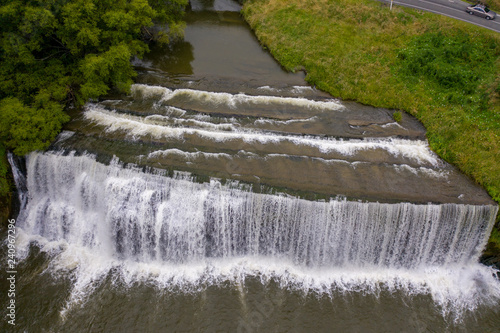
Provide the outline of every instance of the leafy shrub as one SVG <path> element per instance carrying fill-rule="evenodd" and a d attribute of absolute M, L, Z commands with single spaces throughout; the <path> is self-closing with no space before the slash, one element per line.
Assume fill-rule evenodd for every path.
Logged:
<path fill-rule="evenodd" d="M 182 14 L 188 0 L 136 0 L 122 1 L 100 0 L 65 0 L 33 1 L 21 0 L 17 1 L 0 1 L 0 113 L 0 143 L 17 154 L 25 154 L 30 151 L 46 148 L 69 118 L 63 111 L 65 107 L 81 105 L 91 98 L 97 98 L 109 92 L 113 88 L 123 91 L 128 90 L 135 75 L 130 59 L 135 56 L 141 56 L 148 51 L 147 41 L 166 42 L 182 34 Z M 169 26 L 166 32 L 151 33 L 149 29 L 156 22 Z"/>
<path fill-rule="evenodd" d="M 398 57 L 401 61 L 401 72 L 404 76 L 416 78 L 422 77 L 432 82 L 441 89 L 459 91 L 464 94 L 471 95 L 478 89 L 482 75 L 489 75 L 488 70 L 494 65 L 495 53 L 495 44 L 490 46 L 486 40 L 478 40 L 465 33 L 459 33 L 455 35 L 445 35 L 441 33 L 425 33 L 415 38 L 405 49 L 399 52 Z"/>
<path fill-rule="evenodd" d="M 402 113 L 399 111 L 397 111 L 393 113 L 393 118 L 397 123 L 398 121 L 398 123 L 402 121 Z"/>

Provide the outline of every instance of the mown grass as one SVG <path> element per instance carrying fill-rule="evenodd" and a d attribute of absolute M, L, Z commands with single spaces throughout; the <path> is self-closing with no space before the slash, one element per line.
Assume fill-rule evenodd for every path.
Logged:
<path fill-rule="evenodd" d="M 261 42 L 286 69 L 293 71 L 305 69 L 307 73 L 306 80 L 320 89 L 340 98 L 380 107 L 404 110 L 418 118 L 426 126 L 430 147 L 447 161 L 455 165 L 485 188 L 496 201 L 500 201 L 500 34 L 443 16 L 397 7 L 390 11 L 386 4 L 370 0 L 351 1 L 347 0 L 248 0 L 243 9 L 243 14 Z"/>

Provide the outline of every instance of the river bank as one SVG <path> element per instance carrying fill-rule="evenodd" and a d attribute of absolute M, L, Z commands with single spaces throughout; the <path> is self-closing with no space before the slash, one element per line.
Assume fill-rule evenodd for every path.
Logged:
<path fill-rule="evenodd" d="M 500 77 L 494 73 L 500 73 L 500 35 L 450 18 L 403 8 L 396 8 L 390 11 L 386 5 L 367 0 L 354 4 L 348 1 L 317 1 L 313 4 L 298 1 L 250 0 L 245 3 L 242 13 L 262 43 L 285 68 L 291 71 L 305 70 L 308 83 L 337 97 L 379 107 L 403 110 L 417 117 L 427 129 L 427 135 L 431 148 L 443 158 L 453 164 L 488 190 L 495 201 L 500 202 L 500 148 L 498 144 L 500 131 Z M 492 247 L 499 249 L 498 237 L 491 237 Z M 477 71 L 468 71 L 474 64 L 478 67 Z"/>

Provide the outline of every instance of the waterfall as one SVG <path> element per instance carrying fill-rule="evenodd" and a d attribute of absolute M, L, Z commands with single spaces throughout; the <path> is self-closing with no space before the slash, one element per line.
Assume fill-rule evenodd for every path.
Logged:
<path fill-rule="evenodd" d="M 26 175 L 20 170 L 18 161 L 12 153 L 8 152 L 7 155 L 8 161 L 12 168 L 13 176 L 16 185 L 17 191 L 17 198 L 19 202 L 19 207 L 22 211 L 25 207 L 28 199 L 28 195 L 27 182 Z"/>
<path fill-rule="evenodd" d="M 491 230 L 498 208 L 490 205 L 436 204 L 419 205 L 408 203 L 386 204 L 371 202 L 356 202 L 339 199 L 327 201 L 309 201 L 291 196 L 256 193 L 240 189 L 237 183 L 221 185 L 216 179 L 206 183 L 194 183 L 188 175 L 178 174 L 173 177 L 166 177 L 156 172 L 145 173 L 137 169 L 124 167 L 115 159 L 109 166 L 99 163 L 92 156 L 65 156 L 56 153 L 38 154 L 30 154 L 27 160 L 29 202 L 18 223 L 26 233 L 39 235 L 50 241 L 64 240 L 113 257 L 143 262 L 187 263 L 206 259 L 251 256 L 282 258 L 298 266 L 318 268 L 355 266 L 415 269 L 421 267 L 466 264 L 476 261 Z"/>
<path fill-rule="evenodd" d="M 152 282 L 159 288 L 177 288 L 195 290 L 226 281 L 244 283 L 245 276 L 260 276 L 263 280 L 275 279 L 284 287 L 330 294 L 336 291 L 364 291 L 378 294 L 380 289 L 403 290 L 409 295 L 429 293 L 444 312 L 462 313 L 486 303 L 495 305 L 500 297 L 500 284 L 495 279 L 493 269 L 480 265 L 478 259 L 494 223 L 498 207 L 491 205 L 384 203 L 348 201 L 339 197 L 328 201 L 310 201 L 287 195 L 255 193 L 236 181 L 222 183 L 216 179 L 203 183 L 194 182 L 190 174 L 178 172 L 168 178 L 166 171 L 125 166 L 116 158 L 108 165 L 98 162 L 94 156 L 49 152 L 29 154 L 26 161 L 28 201 L 18 218 L 18 257 L 21 261 L 28 256 L 31 247 L 35 245 L 52 257 L 49 272 L 69 272 L 73 277 L 73 289 L 61 316 L 74 305 L 82 302 L 111 272 L 118 273 L 119 281 L 131 285 L 141 281 Z M 17 182 L 23 181 L 17 169 L 14 173 Z"/>

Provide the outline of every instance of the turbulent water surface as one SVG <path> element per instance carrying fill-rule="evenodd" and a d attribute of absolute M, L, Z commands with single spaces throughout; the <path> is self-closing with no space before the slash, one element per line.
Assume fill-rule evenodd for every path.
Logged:
<path fill-rule="evenodd" d="M 303 73 L 285 73 L 258 43 L 239 15 L 236 1 L 191 1 L 184 41 L 168 47 L 155 49 L 146 58 L 133 60 L 140 76 L 128 96 L 108 96 L 106 100 L 87 104 L 47 152 L 30 154 L 24 162 L 11 158 L 21 202 L 17 225 L 17 325 L 14 331 L 79 332 L 400 332 L 495 332 L 500 326 L 500 285 L 494 270 L 477 263 L 499 209 L 484 191 L 429 150 L 422 125 L 406 114 L 400 123 L 393 122 L 392 111 L 337 100 L 305 84 Z M 3 321 L 2 331 L 13 329 Z M 1 285 L 7 281 L 2 269 Z"/>

